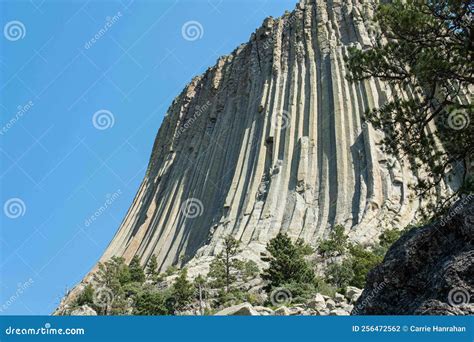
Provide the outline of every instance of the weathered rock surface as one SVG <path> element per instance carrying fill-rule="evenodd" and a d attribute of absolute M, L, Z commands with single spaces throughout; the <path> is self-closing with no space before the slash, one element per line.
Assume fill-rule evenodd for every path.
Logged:
<path fill-rule="evenodd" d="M 474 195 L 470 195 L 455 205 L 445 217 L 436 223 L 412 230 L 405 234 L 389 250 L 382 264 L 369 273 L 366 287 L 358 300 L 352 313 L 356 314 L 385 315 L 406 315 L 410 314 L 435 315 L 474 315 Z"/>
<path fill-rule="evenodd" d="M 355 303 L 360 296 L 362 292 L 362 290 L 356 287 L 352 286 L 348 286 L 346 289 L 346 297 L 351 303 Z"/>
<path fill-rule="evenodd" d="M 91 308 L 87 305 L 84 305 L 74 310 L 69 314 L 72 316 L 97 316 L 97 312 L 93 309 Z"/>
<path fill-rule="evenodd" d="M 243 303 L 238 305 L 237 305 L 226 308 L 216 313 L 215 315 L 220 316 L 240 315 L 241 316 L 256 316 L 260 315 L 253 307 L 251 304 L 247 303 Z"/>

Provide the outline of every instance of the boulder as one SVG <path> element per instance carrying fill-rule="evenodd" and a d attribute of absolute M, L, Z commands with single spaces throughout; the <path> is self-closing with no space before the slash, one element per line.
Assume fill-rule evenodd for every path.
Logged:
<path fill-rule="evenodd" d="M 270 308 L 262 306 L 255 306 L 254 309 L 255 310 L 261 315 L 273 315 L 274 313 L 274 311 Z"/>
<path fill-rule="evenodd" d="M 234 316 L 232 315 L 239 316 L 259 316 L 259 314 L 253 307 L 250 303 L 243 303 L 241 304 L 232 306 L 224 309 L 220 311 L 215 314 L 217 316 Z"/>
<path fill-rule="evenodd" d="M 330 314 L 330 310 L 326 308 L 322 309 L 317 311 L 317 315 L 324 316 L 326 316 Z"/>
<path fill-rule="evenodd" d="M 289 316 L 291 313 L 289 309 L 285 306 L 282 306 L 280 307 L 274 311 L 274 314 L 277 316 Z"/>
<path fill-rule="evenodd" d="M 350 286 L 348 286 L 346 290 L 346 298 L 352 303 L 356 302 L 357 300 L 360 296 L 362 292 L 362 290 L 356 287 Z"/>
<path fill-rule="evenodd" d="M 305 310 L 303 307 L 295 306 L 297 307 L 293 307 L 289 308 L 290 315 L 303 315 L 303 314 Z"/>
<path fill-rule="evenodd" d="M 70 315 L 73 316 L 97 316 L 97 312 L 93 309 L 87 305 L 82 305 L 82 306 L 73 310 Z"/>
<path fill-rule="evenodd" d="M 332 299 L 328 299 L 326 302 L 326 307 L 330 310 L 332 310 L 336 308 L 336 304 Z"/>
<path fill-rule="evenodd" d="M 352 314 L 370 315 L 474 315 L 474 242 L 474 195 L 468 195 L 456 203 L 445 216 L 436 222 L 417 228 L 411 229 L 395 242 L 386 254 L 382 263 L 369 272 L 366 286 L 354 307 Z"/>
<path fill-rule="evenodd" d="M 318 310 L 322 309 L 326 307 L 326 303 L 324 298 L 321 294 L 317 293 L 314 298 L 310 300 L 307 304 L 308 307 L 313 309 Z"/>
<path fill-rule="evenodd" d="M 334 297 L 334 301 L 337 303 L 342 303 L 346 301 L 345 296 L 339 293 L 336 293 Z"/>
<path fill-rule="evenodd" d="M 350 315 L 350 313 L 342 309 L 338 308 L 338 309 L 331 310 L 329 314 L 329 315 L 336 316 L 346 316 Z"/>

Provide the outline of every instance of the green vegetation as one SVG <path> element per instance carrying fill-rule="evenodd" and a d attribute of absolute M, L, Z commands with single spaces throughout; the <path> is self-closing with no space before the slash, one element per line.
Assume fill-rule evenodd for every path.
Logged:
<path fill-rule="evenodd" d="M 348 246 L 348 238 L 344 231 L 344 227 L 340 225 L 336 225 L 332 230 L 327 240 L 320 241 L 318 248 L 318 252 L 325 257 L 338 256 L 344 254 Z"/>
<path fill-rule="evenodd" d="M 85 305 L 94 306 L 93 297 L 94 299 L 94 289 L 92 285 L 88 284 L 83 290 L 77 299 L 77 305 L 80 306 Z"/>
<path fill-rule="evenodd" d="M 135 303 L 133 313 L 136 315 L 167 315 L 171 314 L 170 306 L 169 293 L 158 291 L 146 290 L 137 295 Z"/>
<path fill-rule="evenodd" d="M 153 254 L 150 259 L 150 260 L 147 265 L 146 270 L 146 275 L 152 282 L 152 283 L 156 284 L 162 280 L 162 278 L 159 273 L 158 270 L 158 264 L 157 260 L 156 255 Z"/>
<path fill-rule="evenodd" d="M 140 264 L 140 260 L 138 256 L 136 254 L 132 259 L 129 265 L 130 281 L 139 283 L 143 283 L 145 280 L 145 274 Z"/>
<path fill-rule="evenodd" d="M 220 288 L 225 287 L 226 294 L 231 291 L 231 285 L 237 278 L 237 273 L 240 271 L 241 267 L 240 261 L 235 258 L 239 250 L 238 251 L 239 242 L 231 236 L 225 237 L 223 242 L 224 248 L 222 252 L 218 254 L 214 261 L 211 263 L 209 275 L 213 280 L 213 284 L 215 288 Z"/>
<path fill-rule="evenodd" d="M 316 251 L 301 240 L 292 241 L 287 234 L 279 234 L 267 244 L 268 256 L 263 259 L 268 262 L 268 268 L 262 271 L 261 278 L 268 283 L 264 288 L 269 296 L 268 302 L 257 294 L 246 290 L 242 285 L 259 276 L 260 270 L 253 260 L 242 260 L 237 258 L 239 242 L 231 237 L 225 237 L 222 252 L 215 257 L 206 276 L 198 275 L 192 282 L 188 277 L 187 270 L 170 266 L 164 274 L 159 274 L 156 258 L 152 257 L 144 270 L 138 257 L 133 258 L 128 266 L 123 258 L 115 257 L 104 263 L 100 263 L 93 282 L 85 287 L 76 300 L 75 306 L 88 305 L 102 315 L 121 315 L 125 314 L 146 315 L 173 315 L 189 309 L 204 315 L 224 307 L 245 302 L 255 305 L 274 305 L 274 298 L 270 298 L 272 294 L 282 289 L 291 295 L 291 303 L 305 303 L 317 293 L 332 296 L 337 292 L 344 293 L 347 286 L 364 287 L 367 273 L 380 262 L 389 247 L 405 230 L 387 230 L 380 235 L 379 242 L 372 246 L 363 246 L 349 242 L 342 226 L 335 226 L 327 241 L 321 241 Z M 318 255 L 328 262 L 323 278 L 316 276 L 312 263 L 307 259 Z M 164 279 L 168 275 L 168 286 L 158 283 L 158 279 Z"/>
<path fill-rule="evenodd" d="M 195 289 L 192 283 L 188 281 L 187 276 L 187 270 L 183 269 L 178 276 L 175 281 L 172 287 L 171 294 L 174 301 L 174 310 L 181 310 L 185 308 L 185 306 L 189 304 L 195 295 Z"/>
<path fill-rule="evenodd" d="M 268 281 L 266 291 L 271 291 L 273 288 L 280 287 L 284 284 L 309 284 L 316 285 L 315 275 L 310 264 L 305 257 L 313 253 L 312 248 L 301 240 L 297 240 L 294 244 L 288 236 L 280 233 L 267 244 L 267 250 L 271 255 L 268 269 L 264 270 L 262 274 L 262 279 Z"/>
<path fill-rule="evenodd" d="M 379 242 L 371 246 L 365 246 L 348 242 L 348 238 L 341 228 L 336 229 L 337 225 L 327 241 L 322 241 L 318 247 L 318 252 L 324 257 L 331 257 L 338 256 L 340 260 L 331 260 L 325 272 L 325 281 L 336 288 L 338 292 L 344 293 L 347 286 L 349 285 L 361 288 L 365 287 L 366 278 L 369 271 L 382 262 L 384 256 L 392 244 L 399 239 L 402 234 L 412 228 L 412 225 L 402 230 L 396 229 L 385 230 L 379 237 Z"/>
<path fill-rule="evenodd" d="M 473 72 L 474 68 L 472 30 L 472 2 L 456 0 L 420 1 L 413 0 L 396 1 L 381 4 L 376 13 L 376 19 L 388 40 L 378 40 L 376 45 L 369 49 L 352 48 L 346 61 L 350 72 L 349 79 L 355 82 L 363 82 L 372 77 L 388 82 L 392 87 L 394 96 L 380 108 L 373 108 L 366 113 L 367 120 L 376 127 L 385 131 L 384 147 L 388 152 L 409 157 L 413 168 L 421 173 L 426 172 L 427 176 L 414 186 L 419 197 L 427 199 L 444 179 L 450 179 L 453 168 L 462 179 L 460 188 L 439 203 L 431 203 L 425 216 L 440 215 L 460 195 L 474 192 L 474 178 L 472 173 L 466 172 L 474 151 L 474 126 L 472 122 L 474 104 L 465 99 L 472 95 L 469 89 L 473 83 Z M 411 90 L 415 96 L 403 96 L 400 90 Z M 438 148 L 438 137 L 444 148 Z M 436 131 L 427 128 L 436 124 Z"/>

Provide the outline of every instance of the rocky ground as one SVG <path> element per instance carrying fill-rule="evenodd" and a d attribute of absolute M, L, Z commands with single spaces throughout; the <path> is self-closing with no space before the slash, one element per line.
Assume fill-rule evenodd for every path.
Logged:
<path fill-rule="evenodd" d="M 261 306 L 253 306 L 249 303 L 244 303 L 226 308 L 214 314 L 216 315 L 226 316 L 235 315 L 266 316 L 290 316 L 294 315 L 311 316 L 319 316 L 326 315 L 341 316 L 350 315 L 350 312 L 353 310 L 354 304 L 362 292 L 360 289 L 353 287 L 349 287 L 345 296 L 338 293 L 332 298 L 318 293 L 311 300 L 304 304 L 297 304 L 291 305 L 291 303 L 272 308 Z"/>
<path fill-rule="evenodd" d="M 302 304 L 292 304 L 289 300 L 281 305 L 270 307 L 258 305 L 253 305 L 247 302 L 231 306 L 218 311 L 213 315 L 222 316 L 230 316 L 234 315 L 247 316 L 290 316 L 294 315 L 311 316 L 320 316 L 324 315 L 343 316 L 350 315 L 355 303 L 361 294 L 362 290 L 355 287 L 348 287 L 345 295 L 336 293 L 334 297 L 331 297 L 317 293 L 313 298 L 306 303 Z M 90 306 L 84 305 L 70 312 L 70 315 L 77 316 L 93 316 L 98 315 Z M 200 315 L 200 311 L 195 304 L 192 309 L 180 312 L 178 315 Z"/>

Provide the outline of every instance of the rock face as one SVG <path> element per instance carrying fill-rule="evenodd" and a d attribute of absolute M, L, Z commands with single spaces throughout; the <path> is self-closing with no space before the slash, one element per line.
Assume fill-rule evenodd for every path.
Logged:
<path fill-rule="evenodd" d="M 84 305 L 74 310 L 69 314 L 72 316 L 97 316 L 97 314 L 95 310 L 86 305 Z"/>
<path fill-rule="evenodd" d="M 409 201 L 410 191 L 407 186 L 416 179 L 404 163 L 383 153 L 379 147 L 380 134 L 361 118 L 366 109 L 382 104 L 391 93 L 391 89 L 374 80 L 353 84 L 347 81 L 344 59 L 350 46 L 369 47 L 375 40 L 375 28 L 370 21 L 377 1 L 344 0 L 340 1 L 307 0 L 301 2 L 294 11 L 278 19 L 267 18 L 251 37 L 249 42 L 238 47 L 231 55 L 222 57 L 202 75 L 195 78 L 172 103 L 157 136 L 146 175 L 122 224 L 103 256 L 102 261 L 118 254 L 128 260 L 138 254 L 144 263 L 155 253 L 162 269 L 172 264 L 187 263 L 193 258 L 212 255 L 219 251 L 223 236 L 230 234 L 239 239 L 249 255 L 257 258 L 267 242 L 280 231 L 312 243 L 325 236 L 334 224 L 343 224 L 354 239 L 366 240 L 378 235 L 386 224 L 405 226 L 414 218 L 419 203 Z"/>
<path fill-rule="evenodd" d="M 412 192 L 408 185 L 417 181 L 407 162 L 387 155 L 380 148 L 381 134 L 361 118 L 366 110 L 382 104 L 395 91 L 376 80 L 353 83 L 347 82 L 344 58 L 351 46 L 370 47 L 376 40 L 377 29 L 371 20 L 378 0 L 302 0 L 294 11 L 279 18 L 267 18 L 251 36 L 249 42 L 240 46 L 228 56 L 222 57 L 202 75 L 195 77 L 171 105 L 159 130 L 145 177 L 124 220 L 100 261 L 105 261 L 114 256 L 123 256 L 128 263 L 137 254 L 144 265 L 155 254 L 162 271 L 171 265 L 206 268 L 205 264 L 221 249 L 223 237 L 230 234 L 241 242 L 242 256 L 258 262 L 267 242 L 281 231 L 314 245 L 318 239 L 326 237 L 335 224 L 343 224 L 351 239 L 363 242 L 376 238 L 384 228 L 404 227 L 414 219 L 421 203 L 411 199 Z"/>
<path fill-rule="evenodd" d="M 256 316 L 260 315 L 253 307 L 251 304 L 247 303 L 244 303 L 237 305 L 226 308 L 216 313 L 215 315 L 220 316 L 228 316 L 232 315 L 247 316 Z"/>
<path fill-rule="evenodd" d="M 474 315 L 474 195 L 470 195 L 460 201 L 450 210 L 449 214 L 437 223 L 409 231 L 396 242 L 388 252 L 382 264 L 377 267 L 369 273 L 366 287 L 355 306 L 351 314 L 374 315 L 403 315 L 407 314 L 438 315 Z"/>

